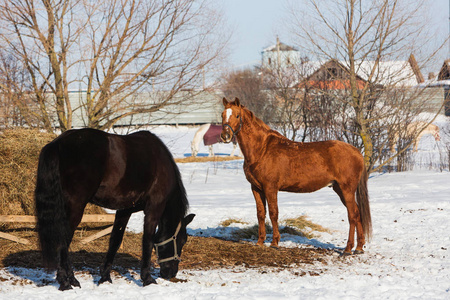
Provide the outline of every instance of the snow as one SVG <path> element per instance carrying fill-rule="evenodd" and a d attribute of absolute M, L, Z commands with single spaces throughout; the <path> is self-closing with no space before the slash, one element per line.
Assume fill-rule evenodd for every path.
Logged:
<path fill-rule="evenodd" d="M 54 273 L 47 274 L 41 270 L 21 268 L 0 268 L 0 299 L 91 299 L 144 299 L 148 298 L 191 299 L 391 299 L 450 299 L 450 236 L 449 232 L 450 208 L 450 173 L 446 170 L 442 172 L 419 169 L 411 172 L 374 174 L 369 178 L 369 188 L 373 226 L 373 239 L 366 245 L 365 254 L 356 256 L 340 257 L 338 251 L 325 263 L 296 266 L 282 271 L 271 269 L 250 269 L 240 266 L 224 269 L 203 271 L 181 270 L 176 277 L 187 281 L 175 283 L 157 278 L 158 284 L 142 287 L 138 269 L 129 271 L 125 276 L 113 275 L 113 284 L 96 285 L 99 278 L 98 270 L 76 270 L 76 276 L 83 288 L 59 292 Z M 252 225 L 257 223 L 255 206 L 249 183 L 245 179 L 242 168 L 243 160 L 237 161 L 179 164 L 190 203 L 190 212 L 198 215 L 187 229 L 190 235 L 227 237 L 232 229 L 241 225 L 232 223 L 231 228 L 224 228 L 219 225 L 222 221 L 230 218 L 242 220 Z M 279 193 L 280 221 L 305 214 L 314 222 L 331 229 L 331 233 L 316 233 L 318 237 L 312 240 L 283 234 L 279 245 L 287 247 L 322 247 L 339 250 L 343 249 L 347 240 L 348 226 L 346 210 L 337 196 L 331 189 L 326 188 L 311 194 Z M 162 138 L 176 157 L 188 156 L 190 152 L 190 142 L 197 128 L 190 127 L 158 127 L 151 130 Z M 439 142 L 426 138 L 419 146 L 419 152 L 426 152 L 436 148 L 445 149 Z M 128 230 L 140 233 L 142 226 L 142 214 L 135 214 L 130 221 Z M 215 153 L 226 155 L 232 151 L 232 145 L 219 145 L 214 147 Z M 209 150 L 202 145 L 199 152 L 205 156 Z M 266 246 L 270 244 L 272 236 L 268 235 Z M 154 276 L 159 275 L 156 268 Z"/>

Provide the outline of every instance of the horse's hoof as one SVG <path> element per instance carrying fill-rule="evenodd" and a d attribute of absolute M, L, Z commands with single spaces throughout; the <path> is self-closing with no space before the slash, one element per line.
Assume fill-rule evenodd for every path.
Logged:
<path fill-rule="evenodd" d="M 355 250 L 354 253 L 356 255 L 364 254 L 364 251 L 362 250 Z"/>
<path fill-rule="evenodd" d="M 353 254 L 350 252 L 344 252 L 340 255 L 344 257 L 350 256 Z"/>
<path fill-rule="evenodd" d="M 278 245 L 270 245 L 270 248 L 278 250 L 279 249 Z"/>
<path fill-rule="evenodd" d="M 72 287 L 70 283 L 67 282 L 63 284 L 60 284 L 59 290 L 62 291 L 64 291 L 72 289 Z"/>
<path fill-rule="evenodd" d="M 154 279 L 150 276 L 149 278 L 143 281 L 143 286 L 147 286 L 151 284 L 157 284 L 156 280 Z"/>
<path fill-rule="evenodd" d="M 71 286 L 81 288 L 81 286 L 79 282 L 75 277 L 71 277 L 70 280 L 69 278 Z"/>

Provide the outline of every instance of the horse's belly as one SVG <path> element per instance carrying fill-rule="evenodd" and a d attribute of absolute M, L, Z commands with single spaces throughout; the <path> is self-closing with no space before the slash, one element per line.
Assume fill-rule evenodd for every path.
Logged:
<path fill-rule="evenodd" d="M 300 193 L 309 193 L 314 192 L 328 186 L 329 187 L 333 185 L 334 181 L 332 178 L 322 177 L 324 178 L 308 178 L 304 177 L 297 180 L 292 181 L 284 182 L 280 188 L 281 191 Z"/>
<path fill-rule="evenodd" d="M 140 193 L 131 192 L 126 195 L 113 191 L 104 190 L 101 186 L 91 201 L 92 203 L 105 208 L 117 210 L 122 209 L 126 209 L 135 207 L 139 205 L 141 197 Z"/>

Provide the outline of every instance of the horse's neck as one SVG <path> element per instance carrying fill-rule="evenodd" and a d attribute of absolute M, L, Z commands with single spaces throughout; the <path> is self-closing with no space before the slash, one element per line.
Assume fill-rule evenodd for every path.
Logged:
<path fill-rule="evenodd" d="M 182 216 L 173 212 L 170 208 L 166 208 L 163 213 L 159 222 L 158 226 L 163 232 L 167 232 L 171 235 L 175 230 L 182 218 Z"/>
<path fill-rule="evenodd" d="M 254 116 L 247 110 L 243 115 L 244 119 L 242 121 L 241 129 L 237 137 L 240 149 L 245 159 L 250 162 L 255 161 L 262 155 L 267 138 L 271 131 L 268 127 L 264 126 L 266 124 L 260 124 L 263 122 Z"/>

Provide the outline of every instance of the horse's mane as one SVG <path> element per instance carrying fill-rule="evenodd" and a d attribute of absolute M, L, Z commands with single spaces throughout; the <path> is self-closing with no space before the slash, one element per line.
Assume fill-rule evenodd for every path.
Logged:
<path fill-rule="evenodd" d="M 269 133 L 274 135 L 280 138 L 287 139 L 287 138 L 277 131 L 272 129 L 263 121 L 256 116 L 252 111 L 241 105 L 241 108 L 243 108 L 243 112 L 244 111 L 249 114 L 252 122 Z"/>
<path fill-rule="evenodd" d="M 250 117 L 253 123 L 257 123 L 255 124 L 262 128 L 269 131 L 272 130 L 269 126 L 260 119 L 251 111 L 247 108 L 245 106 L 241 105 L 241 107 L 243 110 L 245 112 L 250 115 Z"/>
<path fill-rule="evenodd" d="M 174 218 L 182 220 L 187 213 L 189 205 L 185 188 L 183 184 L 181 175 L 179 170 L 174 161 L 173 160 L 174 168 L 174 172 L 176 177 L 176 181 L 175 188 L 173 192 L 166 205 L 166 212 L 172 214 Z"/>
<path fill-rule="evenodd" d="M 182 181 L 182 177 L 178 168 L 171 153 L 162 141 L 160 142 L 166 150 L 167 154 L 170 158 L 171 167 L 173 168 L 173 172 L 175 177 L 175 184 L 172 191 L 168 198 L 165 209 L 164 213 L 168 218 L 173 219 L 180 220 L 186 216 L 189 206 L 185 188 Z"/>

